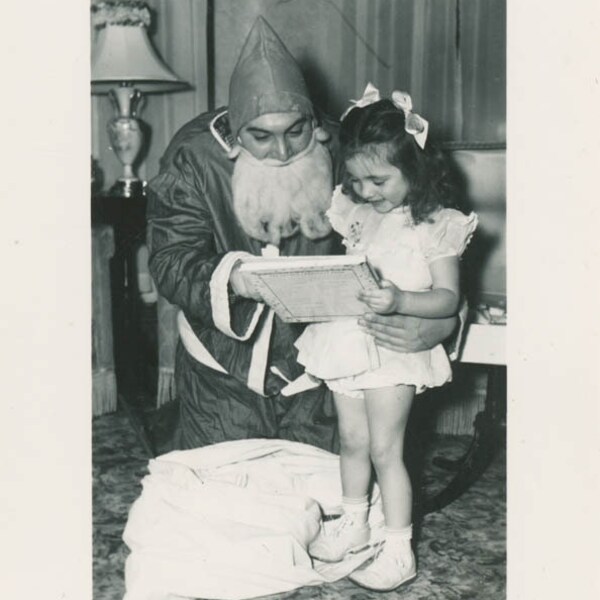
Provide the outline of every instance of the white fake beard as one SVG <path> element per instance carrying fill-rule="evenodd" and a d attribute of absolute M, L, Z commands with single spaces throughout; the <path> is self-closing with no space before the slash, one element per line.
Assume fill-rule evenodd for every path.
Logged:
<path fill-rule="evenodd" d="M 258 160 L 242 147 L 235 164 L 232 181 L 233 207 L 238 220 L 246 233 L 255 239 L 278 246 L 281 239 L 289 237 L 300 231 L 309 239 L 319 239 L 331 232 L 331 226 L 324 212 L 330 207 L 332 192 L 332 162 L 327 148 L 313 137 L 309 147 L 286 163 L 268 159 Z"/>

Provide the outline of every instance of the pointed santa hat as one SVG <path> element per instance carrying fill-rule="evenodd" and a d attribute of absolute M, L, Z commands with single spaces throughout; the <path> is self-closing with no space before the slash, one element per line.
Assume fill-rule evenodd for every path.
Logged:
<path fill-rule="evenodd" d="M 231 77 L 229 92 L 229 118 L 232 134 L 236 136 L 240 128 L 254 118 L 268 113 L 297 112 L 313 116 L 313 108 L 304 79 L 298 65 L 275 32 L 262 17 L 258 17 L 249 33 Z"/>

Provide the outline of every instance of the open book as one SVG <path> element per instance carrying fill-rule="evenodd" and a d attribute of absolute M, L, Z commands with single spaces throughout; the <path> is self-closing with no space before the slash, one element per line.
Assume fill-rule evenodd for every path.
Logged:
<path fill-rule="evenodd" d="M 240 267 L 240 271 L 254 274 L 256 285 L 266 303 L 286 322 L 307 322 L 328 321 L 336 319 L 361 315 L 369 309 L 355 297 L 361 289 L 372 289 L 378 287 L 378 278 L 364 255 L 341 255 L 339 256 L 305 256 L 268 258 L 258 257 L 246 260 Z"/>

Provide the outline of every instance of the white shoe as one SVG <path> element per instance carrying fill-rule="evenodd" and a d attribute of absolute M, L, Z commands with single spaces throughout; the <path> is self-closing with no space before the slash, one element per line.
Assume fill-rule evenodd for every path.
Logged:
<path fill-rule="evenodd" d="M 411 549 L 409 553 L 403 551 L 393 544 L 388 544 L 384 542 L 378 549 L 370 562 L 352 572 L 348 577 L 352 582 L 364 588 L 375 591 L 384 592 L 391 591 L 416 577 L 416 562 L 414 554 Z"/>
<path fill-rule="evenodd" d="M 367 546 L 370 538 L 370 528 L 368 523 L 355 523 L 351 514 L 344 514 L 337 519 L 323 523 L 320 532 L 308 548 L 309 555 L 318 560 L 325 562 L 339 562 L 349 553 L 358 552 Z"/>

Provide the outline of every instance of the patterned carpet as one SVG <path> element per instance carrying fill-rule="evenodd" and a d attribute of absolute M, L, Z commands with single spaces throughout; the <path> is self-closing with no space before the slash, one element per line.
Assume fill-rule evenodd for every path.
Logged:
<path fill-rule="evenodd" d="M 502 448 L 481 478 L 461 497 L 443 510 L 425 516 L 418 525 L 416 535 L 416 550 L 419 566 L 418 578 L 411 583 L 393 592 L 382 594 L 366 591 L 345 580 L 315 588 L 310 587 L 268 597 L 272 599 L 367 600 L 377 598 L 429 600 L 479 599 L 500 600 L 506 597 L 506 453 Z M 129 508 L 141 491 L 140 481 L 145 474 L 149 456 L 131 424 L 129 415 L 122 408 L 119 412 L 99 417 L 93 420 L 93 552 L 94 600 L 121 600 L 124 593 L 123 567 L 128 551 L 121 538 Z M 468 446 L 469 438 L 462 436 L 432 436 L 426 447 L 421 487 L 426 493 L 439 489 L 452 475 L 431 463 L 432 456 L 441 455 L 450 458 L 459 458 Z"/>

